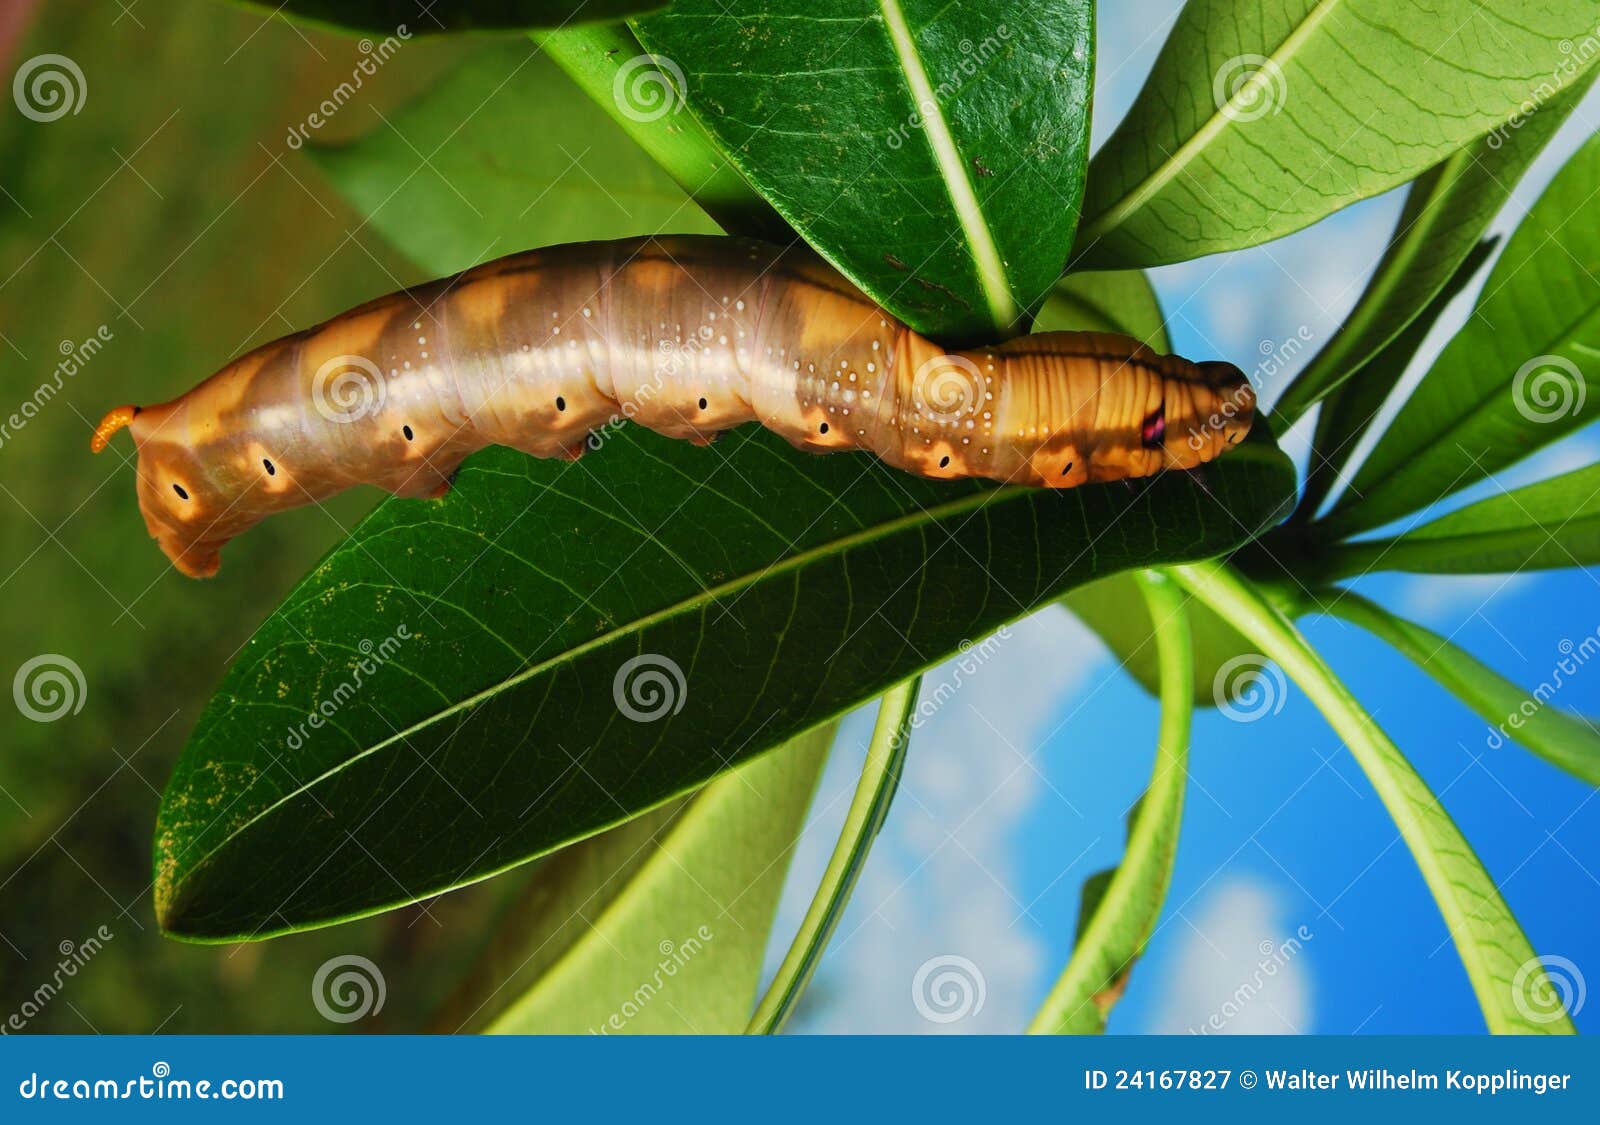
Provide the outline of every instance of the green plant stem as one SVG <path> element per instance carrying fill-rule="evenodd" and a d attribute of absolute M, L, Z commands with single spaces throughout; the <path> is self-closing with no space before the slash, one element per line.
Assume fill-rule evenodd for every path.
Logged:
<path fill-rule="evenodd" d="M 1336 675 L 1285 616 L 1224 562 L 1214 561 L 1170 567 L 1167 571 L 1188 591 L 1226 617 L 1301 687 L 1349 748 L 1393 818 L 1439 906 L 1492 1033 L 1573 1033 L 1571 1022 L 1564 1015 L 1534 1014 L 1526 998 L 1529 991 L 1552 991 L 1525 934 L 1500 895 L 1499 890 L 1432 791 Z"/>
<path fill-rule="evenodd" d="M 1106 1013 L 1119 997 L 1127 975 L 1153 931 L 1170 883 L 1182 814 L 1193 703 L 1193 661 L 1192 640 L 1183 592 L 1171 579 L 1156 570 L 1136 573 L 1135 581 L 1146 600 L 1156 641 L 1161 707 L 1157 751 L 1151 780 L 1130 827 L 1126 852 L 1093 912 L 1082 927 L 1069 962 L 1026 1030 L 1030 1033 L 1103 1032 Z"/>
<path fill-rule="evenodd" d="M 901 683 L 882 696 L 863 771 L 834 850 L 806 914 L 785 957 L 748 1026 L 747 1034 L 777 1034 L 790 1016 L 810 980 L 847 905 L 874 842 L 888 814 L 904 764 L 910 740 L 910 726 L 920 684 L 920 675 Z"/>
<path fill-rule="evenodd" d="M 1591 785 L 1600 785 L 1600 733 L 1591 722 L 1546 704 L 1542 698 L 1499 675 L 1442 636 L 1394 614 L 1350 590 L 1321 590 L 1312 595 L 1315 610 L 1352 622 L 1388 643 L 1425 671 L 1496 729 L 1501 740 L 1495 747 L 1514 740 L 1552 764 Z"/>

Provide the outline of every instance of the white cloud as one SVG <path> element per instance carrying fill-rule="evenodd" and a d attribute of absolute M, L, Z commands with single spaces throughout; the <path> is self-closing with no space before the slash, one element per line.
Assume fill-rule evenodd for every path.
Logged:
<path fill-rule="evenodd" d="M 1308 961 L 1315 941 L 1315 932 L 1289 913 L 1267 885 L 1243 878 L 1219 884 L 1196 915 L 1181 913 L 1166 924 L 1185 927 L 1177 949 L 1169 955 L 1156 992 L 1165 1000 L 1144 1031 L 1161 1034 L 1267 1034 L 1310 1033 L 1313 1029 L 1313 989 Z"/>

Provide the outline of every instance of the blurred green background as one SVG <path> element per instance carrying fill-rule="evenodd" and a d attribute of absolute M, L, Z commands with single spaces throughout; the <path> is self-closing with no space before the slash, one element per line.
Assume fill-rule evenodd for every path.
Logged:
<path fill-rule="evenodd" d="M 0 642 L 7 682 L 35 654 L 62 654 L 83 669 L 87 705 L 52 723 L 33 722 L 7 707 L 0 740 L 0 1022 L 24 1007 L 65 948 L 105 927 L 115 936 L 68 990 L 25 1023 L 28 1032 L 330 1031 L 307 993 L 315 968 L 334 954 L 359 953 L 382 962 L 391 988 L 383 1011 L 364 1030 L 415 1030 L 438 1004 L 510 879 L 357 924 L 248 947 L 189 947 L 159 936 L 150 910 L 150 837 L 161 786 L 192 724 L 236 650 L 311 564 L 378 498 L 364 489 L 272 522 L 237 546 L 219 580 L 200 585 L 176 574 L 149 541 L 135 505 L 128 443 L 92 458 L 86 444 L 95 420 L 116 403 L 157 401 L 181 392 L 239 351 L 430 274 L 401 258 L 333 193 L 306 153 L 289 148 L 288 133 L 355 70 L 361 46 L 209 0 L 176 0 L 158 5 L 54 0 L 33 10 L 12 4 L 0 20 L 0 55 L 7 79 L 0 134 L 0 420 L 54 379 L 58 361 L 95 333 L 111 339 L 20 429 L 13 426 L 0 445 Z M 405 43 L 405 65 L 382 68 L 315 136 L 324 143 L 384 127 L 384 117 L 469 54 L 505 40 Z M 19 64 L 43 54 L 64 54 L 81 68 L 86 89 L 78 112 L 34 122 L 18 112 L 9 87 Z"/>

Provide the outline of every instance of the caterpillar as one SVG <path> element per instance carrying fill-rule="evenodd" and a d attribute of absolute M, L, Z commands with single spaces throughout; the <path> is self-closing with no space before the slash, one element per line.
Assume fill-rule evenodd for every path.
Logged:
<path fill-rule="evenodd" d="M 516 254 L 376 300 L 248 352 L 179 397 L 154 406 L 116 406 L 95 427 L 90 446 L 97 453 L 125 426 L 137 445 L 137 498 L 149 532 L 180 572 L 196 578 L 215 575 L 225 543 L 273 513 L 319 500 L 360 482 L 406 497 L 441 497 L 465 455 L 495 442 L 541 457 L 578 458 L 591 432 L 620 415 L 669 436 L 706 444 L 723 430 L 754 419 L 807 452 L 866 449 L 901 470 L 933 478 L 980 477 L 1053 489 L 1193 468 L 1240 440 L 1252 424 L 1255 399 L 1247 379 L 1235 365 L 1161 355 L 1128 337 L 1096 333 L 1041 333 L 986 347 L 948 353 L 874 304 L 814 255 L 743 239 L 683 236 L 559 246 Z"/>

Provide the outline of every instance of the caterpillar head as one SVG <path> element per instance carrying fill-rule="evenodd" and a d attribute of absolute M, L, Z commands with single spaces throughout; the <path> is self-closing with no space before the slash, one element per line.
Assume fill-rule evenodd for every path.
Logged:
<path fill-rule="evenodd" d="M 1195 415 L 1186 422 L 1185 442 L 1201 462 L 1209 461 L 1243 440 L 1252 427 L 1256 403 L 1256 395 L 1245 373 L 1234 364 L 1224 361 L 1207 361 L 1193 364 L 1200 381 L 1194 396 Z"/>
<path fill-rule="evenodd" d="M 178 402 L 152 407 L 119 406 L 108 413 L 96 428 L 91 440 L 91 450 L 101 452 L 118 429 L 129 428 L 137 448 L 137 492 L 141 511 L 150 534 L 178 570 L 189 577 L 212 577 L 220 566 L 220 550 L 230 539 L 260 520 L 259 515 L 239 510 L 231 489 L 206 467 L 194 449 L 178 440 L 183 431 L 174 418 Z"/>

